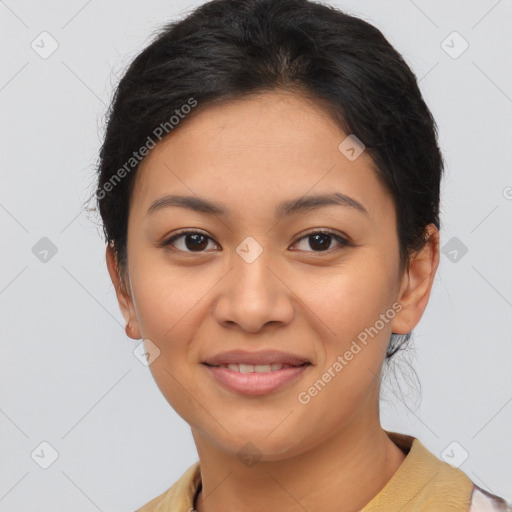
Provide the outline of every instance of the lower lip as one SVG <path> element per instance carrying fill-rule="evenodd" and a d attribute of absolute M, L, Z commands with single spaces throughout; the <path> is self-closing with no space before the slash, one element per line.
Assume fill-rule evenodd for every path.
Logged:
<path fill-rule="evenodd" d="M 224 367 L 216 367 L 205 365 L 214 378 L 229 389 L 247 395 L 255 396 L 268 394 L 297 379 L 310 365 L 310 364 L 296 367 L 286 368 L 280 370 L 262 373 L 257 372 L 245 373 L 236 372 Z"/>

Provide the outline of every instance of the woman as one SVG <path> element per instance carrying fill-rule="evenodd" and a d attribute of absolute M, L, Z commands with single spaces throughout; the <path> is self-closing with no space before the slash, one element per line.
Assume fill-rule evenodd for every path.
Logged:
<path fill-rule="evenodd" d="M 438 459 L 415 438 L 382 429 L 379 417 L 379 390 L 383 365 L 406 343 L 426 308 L 439 260 L 439 194 L 443 163 L 437 141 L 436 125 L 407 64 L 374 26 L 333 8 L 306 0 L 214 0 L 203 5 L 179 22 L 170 23 L 132 63 L 117 88 L 100 157 L 97 196 L 107 242 L 107 263 L 130 338 L 143 340 L 149 367 L 163 395 L 191 428 L 200 459 L 171 488 L 138 511 L 187 511 L 212 512 L 229 510 L 416 511 L 507 510 L 505 501 L 478 488 L 462 471 Z"/>

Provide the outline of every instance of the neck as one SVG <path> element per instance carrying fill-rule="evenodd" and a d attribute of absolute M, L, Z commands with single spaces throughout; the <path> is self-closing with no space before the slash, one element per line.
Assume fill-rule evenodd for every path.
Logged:
<path fill-rule="evenodd" d="M 221 449 L 197 431 L 192 430 L 200 458 L 202 489 L 195 505 L 197 512 L 219 512 L 227 510 L 242 510 L 249 512 L 268 510 L 271 503 L 273 510 L 293 511 L 318 510 L 325 512 L 352 512 L 361 509 L 382 489 L 395 473 L 405 458 L 405 454 L 387 437 L 378 420 L 372 423 L 359 422 L 341 430 L 327 440 L 311 449 L 290 458 L 274 461 L 261 461 L 250 467 L 244 467 L 234 454 Z"/>

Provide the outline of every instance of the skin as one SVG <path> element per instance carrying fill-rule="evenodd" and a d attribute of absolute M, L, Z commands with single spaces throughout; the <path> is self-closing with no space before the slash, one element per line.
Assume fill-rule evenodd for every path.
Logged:
<path fill-rule="evenodd" d="M 107 263 L 130 338 L 151 340 L 161 352 L 149 367 L 159 388 L 172 407 L 190 425 L 200 459 L 203 488 L 196 505 L 198 512 L 279 510 L 286 511 L 321 510 L 326 512 L 359 510 L 381 490 L 403 462 L 405 455 L 386 435 L 379 421 L 380 376 L 390 333 L 408 333 L 417 325 L 427 304 L 439 260 L 439 232 L 429 224 L 424 249 L 412 255 L 409 266 L 401 273 L 394 201 L 377 177 L 367 151 L 352 162 L 337 149 L 346 135 L 320 106 L 295 93 L 275 90 L 238 100 L 222 101 L 197 112 L 154 148 L 141 164 L 131 200 L 127 244 L 128 264 L 125 274 L 119 271 L 113 249 L 107 246 Z M 312 363 L 300 378 L 265 396 L 248 397 L 222 387 L 201 363 L 207 357 L 230 349 L 276 349 L 302 355 Z M 298 402 L 298 394 L 308 389 L 350 346 L 356 337 L 396 303 L 402 308 L 307 405 Z M 335 191 L 348 195 L 366 207 L 367 215 L 347 206 L 325 206 L 281 218 L 274 217 L 276 204 L 302 196 Z M 224 205 L 230 213 L 213 215 L 172 206 L 147 214 L 150 203 L 168 194 L 199 196 Z M 200 252 L 187 248 L 185 236 L 166 247 L 160 244 L 185 227 L 208 235 Z M 264 252 L 249 264 L 235 250 L 248 235 L 256 239 Z M 309 237 L 321 227 L 350 240 L 351 245 L 342 246 L 334 237 L 324 240 L 328 249 L 322 252 Z M 256 446 L 262 458 L 251 468 L 240 461 L 236 453 L 249 441 Z"/>

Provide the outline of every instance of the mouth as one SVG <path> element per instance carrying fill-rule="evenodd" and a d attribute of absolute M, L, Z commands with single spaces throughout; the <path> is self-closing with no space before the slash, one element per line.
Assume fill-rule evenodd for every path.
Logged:
<path fill-rule="evenodd" d="M 277 370 L 281 369 L 276 365 L 293 366 L 299 366 L 305 363 L 310 363 L 309 359 L 300 355 L 274 350 L 262 350 L 253 352 L 242 350 L 234 350 L 225 352 L 206 358 L 202 363 L 212 366 L 219 366 L 238 365 L 242 367 L 242 371 L 246 373 L 255 371 L 251 367 L 258 367 L 267 371 L 272 371 L 272 365 Z M 270 365 L 270 369 L 260 367 L 266 367 Z M 251 369 L 248 372 L 247 368 Z"/>
<path fill-rule="evenodd" d="M 246 374 L 251 373 L 263 373 L 276 372 L 284 369 L 301 367 L 303 366 L 310 365 L 310 363 L 306 362 L 299 365 L 294 365 L 283 363 L 259 364 L 253 364 L 233 363 L 218 365 L 211 365 L 205 362 L 204 364 L 213 368 L 226 368 L 234 372 Z"/>
<path fill-rule="evenodd" d="M 232 351 L 217 355 L 208 359 L 202 363 L 217 384 L 239 394 L 251 396 L 261 396 L 274 392 L 295 381 L 303 375 L 312 364 L 309 360 L 301 356 L 277 351 L 262 351 L 253 353 L 241 351 Z"/>

